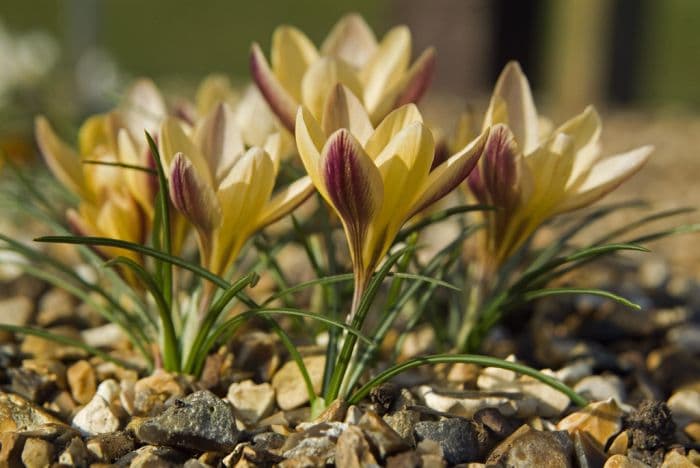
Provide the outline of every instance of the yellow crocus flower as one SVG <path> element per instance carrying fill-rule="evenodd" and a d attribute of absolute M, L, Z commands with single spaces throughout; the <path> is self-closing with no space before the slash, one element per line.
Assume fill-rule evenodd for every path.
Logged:
<path fill-rule="evenodd" d="M 160 134 L 160 151 L 169 174 L 171 199 L 175 207 L 190 221 L 197 231 L 202 265 L 216 274 L 223 274 L 237 257 L 244 243 L 252 234 L 284 216 L 306 199 L 313 192 L 313 186 L 307 176 L 272 194 L 282 154 L 279 134 L 269 135 L 264 149 L 257 147 L 245 148 L 242 129 L 237 125 L 235 114 L 227 104 L 220 103 L 190 131 L 174 118 L 168 118 L 163 122 Z"/>
<path fill-rule="evenodd" d="M 120 106 L 113 111 L 88 118 L 79 130 L 77 148 L 73 148 L 57 136 L 47 119 L 42 116 L 36 117 L 35 132 L 39 148 L 50 170 L 59 181 L 80 200 L 77 210 L 68 210 L 68 221 L 79 234 L 114 238 L 143 244 L 149 231 L 153 212 L 153 199 L 157 189 L 157 183 L 154 177 L 146 172 L 98 164 L 87 164 L 91 161 L 154 167 L 143 135 L 144 131 L 154 132 L 166 112 L 164 99 L 151 81 L 143 79 L 136 82 L 127 92 Z M 98 249 L 108 257 L 116 253 L 113 249 Z M 118 252 L 138 260 L 138 254 Z"/>
<path fill-rule="evenodd" d="M 271 67 L 257 43 L 253 45 L 251 51 L 251 73 L 256 84 L 272 109 L 289 131 L 294 131 L 295 114 L 299 105 L 304 105 L 317 121 L 321 121 L 328 93 L 340 82 L 358 96 L 374 124 L 378 123 L 392 110 L 405 104 L 418 101 L 427 89 L 435 64 L 435 54 L 432 48 L 427 50 L 411 65 L 411 34 L 406 26 L 399 26 L 390 30 L 379 43 L 362 17 L 356 14 L 349 14 L 342 18 L 332 29 L 319 51 L 303 32 L 291 26 L 279 26 L 273 34 L 271 52 Z"/>
<path fill-rule="evenodd" d="M 375 129 L 365 108 L 353 92 L 344 86 L 338 84 L 331 93 L 321 122 L 304 106 L 297 113 L 295 133 L 298 150 L 306 170 L 317 189 L 341 220 L 347 238 L 355 275 L 355 305 L 375 269 L 389 249 L 403 224 L 422 210 L 443 197 L 463 181 L 475 165 L 480 156 L 489 133 L 487 128 L 481 135 L 437 166 L 433 167 L 435 148 L 432 133 L 423 123 L 421 115 L 415 105 L 407 104 L 391 112 Z"/>
<path fill-rule="evenodd" d="M 482 128 L 492 128 L 481 163 L 468 179 L 469 189 L 480 202 L 495 206 L 495 210 L 484 213 L 486 229 L 481 236 L 481 250 L 492 271 L 510 257 L 534 232 L 542 223 L 553 216 L 589 205 L 613 190 L 640 169 L 647 160 L 653 148 L 645 146 L 620 154 L 602 158 L 600 145 L 601 121 L 594 108 L 590 107 L 554 130 L 537 113 L 528 81 L 517 62 L 510 62 L 499 76 Z"/>

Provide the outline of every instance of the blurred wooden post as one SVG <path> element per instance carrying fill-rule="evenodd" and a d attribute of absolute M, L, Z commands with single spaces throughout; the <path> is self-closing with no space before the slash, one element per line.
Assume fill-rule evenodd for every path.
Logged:
<path fill-rule="evenodd" d="M 606 78 L 609 65 L 607 52 L 610 35 L 611 13 L 611 2 L 607 0 L 577 0 L 557 1 L 549 1 L 550 10 L 550 25 L 543 52 L 546 65 L 545 72 L 545 80 L 551 105 L 551 116 L 560 117 L 581 111 L 588 104 L 601 102 L 604 97 L 607 83 Z"/>

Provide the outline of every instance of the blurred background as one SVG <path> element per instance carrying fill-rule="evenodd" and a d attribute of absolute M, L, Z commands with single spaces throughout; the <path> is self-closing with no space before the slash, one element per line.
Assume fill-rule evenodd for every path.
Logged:
<path fill-rule="evenodd" d="M 438 48 L 438 70 L 425 106 L 430 117 L 448 127 L 467 106 L 482 112 L 497 75 L 508 60 L 519 60 L 531 81 L 539 109 L 559 123 L 593 102 L 604 114 L 604 141 L 610 153 L 652 142 L 658 149 L 649 165 L 616 198 L 644 197 L 662 205 L 697 205 L 700 200 L 700 69 L 700 0 L 334 0 L 267 0 L 248 2 L 225 0 L 192 1 L 176 0 L 1 0 L 0 5 L 0 143 L 5 152 L 18 159 L 35 157 L 31 123 L 36 113 L 46 114 L 69 139 L 84 116 L 110 107 L 133 77 L 150 76 L 165 90 L 187 96 L 201 78 L 212 72 L 224 72 L 239 84 L 248 81 L 248 53 L 251 42 L 257 40 L 267 52 L 273 29 L 282 22 L 298 26 L 318 44 L 338 18 L 348 11 L 359 11 L 380 36 L 396 23 L 412 27 L 415 55 L 431 44 Z M 670 249 L 670 255 L 687 260 L 688 254 L 700 263 L 700 251 L 689 244 L 687 250 Z"/>

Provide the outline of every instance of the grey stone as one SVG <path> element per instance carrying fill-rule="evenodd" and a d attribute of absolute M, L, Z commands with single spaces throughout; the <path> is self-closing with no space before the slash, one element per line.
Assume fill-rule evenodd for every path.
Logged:
<path fill-rule="evenodd" d="M 224 401 L 207 390 L 196 392 L 182 399 L 175 400 L 174 404 L 166 409 L 161 415 L 147 419 L 138 426 L 135 435 L 141 441 L 153 444 L 194 450 L 229 451 L 234 448 L 238 440 L 238 431 L 233 413 L 229 405 Z"/>
<path fill-rule="evenodd" d="M 361 418 L 358 425 L 364 432 L 367 438 L 375 448 L 380 458 L 384 459 L 388 456 L 410 448 L 406 441 L 380 417 L 375 412 L 367 411 Z"/>
<path fill-rule="evenodd" d="M 378 466 L 369 444 L 360 428 L 356 426 L 349 426 L 339 437 L 336 448 L 335 461 L 337 466 L 349 468 L 359 468 L 371 466 Z"/>
<path fill-rule="evenodd" d="M 400 410 L 393 413 L 384 415 L 383 419 L 405 442 L 411 446 L 415 446 L 416 444 L 413 430 L 415 425 L 420 421 L 420 413 L 414 410 Z"/>
<path fill-rule="evenodd" d="M 102 462 L 110 463 L 135 449 L 135 442 L 132 437 L 124 432 L 114 432 L 114 433 L 98 435 L 88 440 L 86 444 L 87 450 L 92 454 L 94 458 Z"/>
<path fill-rule="evenodd" d="M 325 422 L 306 427 L 302 425 L 302 431 L 291 435 L 280 450 L 286 459 L 297 459 L 301 460 L 310 459 L 320 460 L 324 463 L 334 463 L 336 443 L 342 432 L 348 428 L 347 423 L 335 422 Z"/>
<path fill-rule="evenodd" d="M 89 459 L 89 453 L 84 443 L 80 437 L 74 437 L 60 455 L 59 454 L 58 462 L 65 465 L 76 467 L 87 467 Z"/>
<path fill-rule="evenodd" d="M 267 450 L 273 450 L 281 448 L 284 444 L 286 437 L 281 434 L 274 432 L 263 432 L 265 433 L 258 434 L 253 437 L 253 443 L 256 449 Z"/>
<path fill-rule="evenodd" d="M 618 376 L 610 374 L 611 375 L 596 375 L 585 377 L 574 386 L 574 390 L 591 401 L 601 401 L 613 398 L 619 403 L 623 403 L 626 398 L 626 394 L 624 384 Z"/>
<path fill-rule="evenodd" d="M 480 451 L 479 435 L 474 424 L 468 420 L 461 418 L 451 418 L 440 421 L 425 421 L 417 423 L 414 428 L 416 440 L 421 441 L 427 439 L 435 441 L 439 444 L 443 452 L 444 459 L 450 464 L 456 464 L 476 461 L 480 459 Z"/>

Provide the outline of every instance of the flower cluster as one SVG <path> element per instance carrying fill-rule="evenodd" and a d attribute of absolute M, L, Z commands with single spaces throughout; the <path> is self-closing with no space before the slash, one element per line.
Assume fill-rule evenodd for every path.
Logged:
<path fill-rule="evenodd" d="M 323 207 L 310 207 L 325 221 L 325 237 L 313 232 L 295 216 L 294 231 L 272 241 L 301 243 L 324 287 L 338 280 L 335 266 L 334 219 L 341 221 L 354 276 L 354 292 L 346 322 L 324 319 L 346 334 L 331 333 L 324 387 L 326 403 L 348 394 L 397 314 L 403 300 L 403 279 L 442 283 L 431 277 L 441 262 L 411 263 L 420 228 L 435 217 L 425 211 L 461 186 L 477 201 L 445 216 L 481 208 L 476 254 L 469 257 L 486 283 L 525 246 L 537 229 L 552 217 L 593 204 L 641 168 L 652 150 L 647 146 L 613 156 L 601 157 L 599 116 L 592 107 L 555 128 L 537 114 L 527 79 L 516 62 L 507 64 L 496 85 L 479 132 L 464 124 L 450 145 L 436 136 L 442 133 L 426 125 L 417 104 L 428 88 L 435 65 L 435 50 L 427 49 L 412 61 L 411 33 L 404 25 L 392 29 L 379 41 L 361 17 L 351 14 L 339 20 L 318 49 L 298 28 L 281 26 L 273 34 L 269 61 L 257 43 L 252 45 L 250 59 L 251 84 L 240 95 L 223 76 L 209 76 L 198 88 L 194 102 L 169 103 L 150 80 L 136 81 L 115 110 L 89 118 L 79 130 L 77 150 L 60 139 L 44 116 L 36 119 L 36 139 L 50 171 L 78 199 L 77 207 L 68 209 L 67 220 L 77 234 L 91 238 L 67 238 L 71 243 L 87 242 L 143 280 L 160 313 L 157 333 L 168 369 L 198 373 L 210 348 L 230 331 L 220 319 L 235 296 L 243 301 L 252 315 L 291 291 L 277 269 L 281 291 L 260 304 L 240 291 L 256 281 L 253 273 L 231 283 L 250 238 L 267 241 L 269 234 L 255 237 L 268 226 L 292 213 L 316 192 L 330 208 L 332 216 L 327 218 Z M 388 308 L 374 335 L 374 343 L 359 357 L 354 347 L 377 289 L 393 267 L 395 275 L 388 296 Z M 480 326 L 476 314 L 465 313 L 465 338 L 474 327 L 488 328 L 503 315 L 499 307 L 511 306 L 533 290 L 522 287 L 489 303 L 484 296 L 474 307 L 487 303 L 488 318 Z M 172 264 L 185 267 L 209 281 L 186 301 L 175 300 Z M 198 244 L 198 266 L 189 261 L 186 241 L 191 234 Z M 149 337 L 134 337 L 135 343 L 146 350 Z M 199 301 L 199 314 L 187 314 L 193 308 L 182 304 Z M 256 245 L 256 250 L 267 259 L 275 255 Z M 359 366 L 349 378 L 346 372 L 355 359 Z M 523 268 L 525 280 L 502 284 L 525 285 L 529 270 Z M 328 308 L 341 302 L 324 295 Z M 301 310 L 286 308 L 284 312 L 305 316 Z M 465 234 L 454 244 L 459 252 Z"/>

